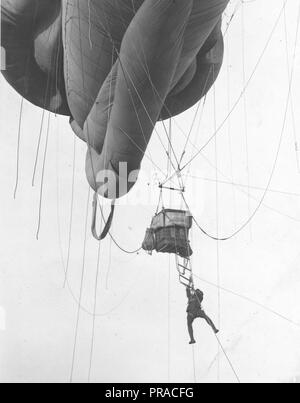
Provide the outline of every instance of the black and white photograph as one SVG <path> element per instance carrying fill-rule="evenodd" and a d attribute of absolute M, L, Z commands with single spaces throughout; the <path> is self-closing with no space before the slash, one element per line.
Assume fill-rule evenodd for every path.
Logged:
<path fill-rule="evenodd" d="M 199 384 L 300 384 L 300 0 L 1 0 L 0 150 L 0 384 L 99 384 L 101 397 L 109 400 L 182 399 L 193 400 L 201 397 Z"/>

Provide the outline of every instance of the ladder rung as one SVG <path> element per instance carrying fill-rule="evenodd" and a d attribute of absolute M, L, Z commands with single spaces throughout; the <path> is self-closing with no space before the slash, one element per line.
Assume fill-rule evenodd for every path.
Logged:
<path fill-rule="evenodd" d="M 192 273 L 190 270 L 187 274 L 185 269 L 183 272 L 179 270 L 180 277 L 181 276 L 186 276 L 188 274 L 192 274 Z"/>
<path fill-rule="evenodd" d="M 186 287 L 190 288 L 191 290 L 193 287 L 191 285 L 186 283 L 182 281 L 179 282 Z"/>
<path fill-rule="evenodd" d="M 190 271 L 192 270 L 188 267 L 184 266 L 180 264 L 179 263 L 179 267 L 180 267 L 186 270 L 186 271 Z"/>

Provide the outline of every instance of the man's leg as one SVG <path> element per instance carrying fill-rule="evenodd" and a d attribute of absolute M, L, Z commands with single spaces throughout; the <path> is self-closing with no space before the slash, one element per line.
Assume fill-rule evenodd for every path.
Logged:
<path fill-rule="evenodd" d="M 187 319 L 188 330 L 190 337 L 190 344 L 192 344 L 196 343 L 195 338 L 194 340 L 193 324 L 194 320 L 194 316 L 190 314 L 188 314 Z"/>
<path fill-rule="evenodd" d="M 215 334 L 219 333 L 219 331 L 216 327 L 211 319 L 207 316 L 205 312 L 203 312 L 202 317 L 208 324 L 213 330 Z"/>

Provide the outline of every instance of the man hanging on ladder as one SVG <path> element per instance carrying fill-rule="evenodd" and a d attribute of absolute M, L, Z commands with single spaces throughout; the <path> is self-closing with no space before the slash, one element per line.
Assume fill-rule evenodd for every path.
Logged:
<path fill-rule="evenodd" d="M 202 303 L 204 298 L 204 294 L 200 289 L 194 290 L 192 277 L 191 277 L 189 286 L 186 288 L 188 300 L 187 315 L 187 322 L 189 334 L 191 339 L 190 344 L 195 344 L 196 342 L 194 338 L 193 325 L 194 320 L 198 318 L 204 319 L 212 329 L 216 335 L 220 332 L 215 326 L 212 320 L 207 316 L 205 312 L 202 308 Z"/>

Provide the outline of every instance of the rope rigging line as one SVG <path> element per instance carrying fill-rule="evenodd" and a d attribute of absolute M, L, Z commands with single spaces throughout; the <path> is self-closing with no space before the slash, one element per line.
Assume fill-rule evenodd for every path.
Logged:
<path fill-rule="evenodd" d="M 218 136 L 215 139 L 215 162 L 216 170 L 215 168 L 216 182 L 215 186 L 216 202 L 216 229 L 217 237 L 219 237 L 219 228 L 220 224 L 219 213 L 219 194 L 218 171 Z M 219 285 L 221 280 L 220 261 L 220 249 L 219 240 L 216 243 L 216 260 L 217 278 L 217 282 Z M 214 108 L 213 118 L 214 130 L 216 130 L 217 124 L 217 117 L 216 94 L 216 85 L 213 88 L 213 110 Z M 221 329 L 221 294 L 218 288 L 217 298 L 218 306 L 218 328 Z M 218 380 L 220 383 L 220 359 L 218 359 Z M 213 68 L 213 75 L 215 75 L 215 72 Z M 219 352 L 221 347 L 218 346 Z"/>
<path fill-rule="evenodd" d="M 277 214 L 296 222 L 300 222 L 300 219 L 297 218 L 284 213 L 281 211 L 269 205 L 264 202 L 262 206 L 271 211 Z M 229 177 L 227 177 L 224 173 L 219 170 L 219 172 L 228 182 L 230 184 L 236 188 L 239 192 L 247 196 L 248 196 L 248 193 L 242 189 L 243 187 L 247 187 L 247 185 L 237 184 L 231 182 Z M 215 169 L 215 167 L 202 153 L 201 157 L 205 159 L 205 160 L 211 167 Z M 250 197 L 255 201 L 257 202 L 260 200 L 254 196 L 253 197 L 250 193 Z M 211 181 L 215 181 L 215 180 L 203 178 L 205 180 Z M 257 189 L 254 187 L 255 190 L 264 190 L 264 188 Z M 193 177 L 198 179 L 202 179 L 200 177 L 192 176 Z M 291 194 L 289 195 L 297 196 L 296 192 L 295 194 Z M 270 192 L 270 190 L 267 191 Z"/>
<path fill-rule="evenodd" d="M 43 128 L 45 115 L 45 109 L 43 109 L 42 114 L 41 122 L 40 127 L 38 139 L 36 151 L 36 156 L 34 164 L 32 179 L 32 187 L 36 186 L 35 185 L 35 180 L 37 169 L 38 162 L 40 149 L 42 137 Z"/>
<path fill-rule="evenodd" d="M 294 139 L 295 152 L 297 168 L 298 173 L 300 173 L 300 165 L 299 148 L 299 144 L 296 125 L 295 110 L 294 102 L 293 97 L 293 93 L 291 93 L 290 105 L 291 111 L 292 124 L 292 128 Z M 289 48 L 288 33 L 287 22 L 286 7 L 284 4 L 284 33 L 285 41 L 286 57 L 287 69 L 288 79 L 290 79 L 290 58 L 288 48 Z"/>
<path fill-rule="evenodd" d="M 39 211 L 38 216 L 38 223 L 36 235 L 36 238 L 38 241 L 40 232 L 41 227 L 42 211 L 43 194 L 44 188 L 44 180 L 46 167 L 46 163 L 48 148 L 50 130 L 50 126 L 51 114 L 49 111 L 48 116 L 47 130 L 46 137 L 46 141 L 45 145 L 43 161 L 42 172 L 40 187 Z"/>
<path fill-rule="evenodd" d="M 94 292 L 94 299 L 92 327 L 91 350 L 90 348 L 89 364 L 88 381 L 90 384 L 92 371 L 93 357 L 95 343 L 96 323 L 97 301 L 98 303 L 98 289 L 100 270 L 100 261 L 102 249 L 101 250 L 102 244 L 103 243 L 99 242 L 98 249 L 98 254 L 97 263 L 96 274 Z"/>
<path fill-rule="evenodd" d="M 300 328 L 300 324 L 281 314 L 261 303 L 247 296 L 238 293 L 234 291 L 224 287 L 220 285 L 220 286 L 199 276 L 199 275 L 194 274 L 194 278 L 195 277 L 200 281 L 212 287 L 216 288 L 220 288 L 220 290 L 226 293 L 236 297 L 263 309 L 264 310 L 293 325 Z"/>
<path fill-rule="evenodd" d="M 167 304 L 168 302 L 168 327 L 167 331 L 168 335 L 168 382 L 172 381 L 171 380 L 171 320 L 170 316 L 171 312 L 171 258 L 169 255 L 168 270 L 168 299 Z"/>
<path fill-rule="evenodd" d="M 16 199 L 19 181 L 20 161 L 20 149 L 21 135 L 22 121 L 23 115 L 22 117 L 24 104 L 24 99 L 22 96 L 21 101 L 19 115 L 18 131 L 17 146 L 16 168 L 16 178 L 14 192 L 14 199 Z"/>
<path fill-rule="evenodd" d="M 277 194 L 284 196 L 294 197 L 298 198 L 300 197 L 300 193 L 286 191 L 272 188 L 267 192 Z M 218 182 L 219 184 L 232 186 L 235 187 L 247 188 L 249 186 L 246 184 L 242 183 L 234 182 L 230 180 L 223 180 L 219 179 Z M 217 180 L 214 178 L 202 177 L 194 175 L 188 175 L 189 179 L 190 178 L 214 183 Z M 262 191 L 265 189 L 263 188 L 264 187 L 251 185 L 250 189 L 257 191 Z"/>
<path fill-rule="evenodd" d="M 106 282 L 105 280 L 106 290 L 110 289 L 109 288 L 109 281 L 111 269 L 112 259 L 112 243 L 113 243 L 111 238 L 110 237 L 109 248 L 109 260 L 106 275 Z"/>
<path fill-rule="evenodd" d="M 86 267 L 86 252 L 87 240 L 88 222 L 88 218 L 90 199 L 90 194 L 91 192 L 89 187 L 88 192 L 88 196 L 87 200 L 86 211 L 84 239 L 83 252 L 82 267 L 80 283 L 79 300 L 79 302 L 77 312 L 75 331 L 75 334 L 73 346 L 72 361 L 70 379 L 70 383 L 73 383 L 75 364 L 78 337 L 80 318 L 81 308 L 80 308 L 82 300 L 83 294 L 83 289 L 85 277 Z"/>
<path fill-rule="evenodd" d="M 179 169 L 180 165 L 180 162 L 175 152 L 174 148 L 172 144 L 172 139 L 167 129 L 164 121 L 161 121 L 162 124 L 165 132 L 168 139 L 168 148 L 169 148 L 166 153 L 167 153 L 167 156 L 170 163 L 172 165 L 175 172 Z M 173 154 L 177 165 L 177 169 L 173 162 L 172 159 L 172 152 Z M 170 119 L 171 121 L 171 118 Z"/>
<path fill-rule="evenodd" d="M 247 94 L 245 91 L 243 98 L 244 127 L 245 142 L 246 156 L 246 170 L 247 174 L 248 194 L 248 216 L 252 215 L 251 214 L 251 210 L 250 185 L 250 173 L 249 150 L 249 144 L 248 113 L 248 109 Z M 242 38 L 242 58 L 243 84 L 244 88 L 246 84 L 246 38 L 245 15 L 245 4 L 242 0 L 241 12 Z M 250 239 L 252 239 L 252 224 L 250 221 L 249 225 Z"/>
<path fill-rule="evenodd" d="M 198 150 L 198 149 L 195 144 L 196 143 L 197 145 L 198 139 L 198 134 L 200 131 L 201 126 L 202 124 L 205 108 L 207 100 L 207 95 L 204 96 L 206 97 L 204 97 L 201 111 L 196 131 L 195 132 L 195 137 L 193 142 L 189 141 L 187 141 L 191 144 Z M 185 175 L 184 187 L 186 187 L 186 185 L 188 181 L 188 176 L 190 173 L 192 165 L 191 164 L 188 168 L 188 170 Z"/>
<path fill-rule="evenodd" d="M 195 350 L 195 346 L 193 344 L 192 348 L 192 352 L 193 366 L 193 373 L 194 383 L 197 384 L 197 380 L 196 367 Z"/>
<path fill-rule="evenodd" d="M 66 283 L 68 279 L 69 265 L 70 261 L 71 247 L 71 243 L 72 233 L 73 223 L 74 203 L 75 180 L 75 174 L 76 154 L 76 136 L 74 136 L 73 145 L 73 162 L 72 175 L 71 196 L 70 212 L 69 229 L 68 249 L 67 256 L 67 260 L 65 272 L 64 287 L 65 288 Z"/>
<path fill-rule="evenodd" d="M 197 109 L 196 109 L 194 117 L 192 121 L 191 127 L 189 131 L 188 135 L 186 139 L 185 145 L 183 149 L 181 157 L 178 168 L 180 169 L 180 165 L 183 160 L 184 156 L 185 156 L 187 147 L 190 141 L 190 137 L 191 137 L 194 126 L 200 110 L 201 105 L 203 104 L 203 108 L 204 107 L 206 100 L 206 94 L 204 98 L 204 93 L 205 93 L 207 88 L 208 82 L 211 72 L 212 68 L 210 68 L 202 94 L 201 99 L 198 103 Z"/>
<path fill-rule="evenodd" d="M 226 36 L 233 21 L 235 17 L 243 3 L 243 0 L 240 0 L 236 5 L 234 10 L 227 23 L 227 24 L 226 28 L 224 32 L 224 36 Z"/>
<path fill-rule="evenodd" d="M 217 334 L 215 334 L 216 339 L 223 353 L 231 368 L 235 376 L 238 383 L 240 384 L 241 382 L 240 378 L 237 373 L 235 369 L 231 360 L 228 355 L 219 338 Z"/>
<path fill-rule="evenodd" d="M 231 54 L 230 41 L 229 35 L 226 36 L 227 62 L 227 67 L 226 71 L 227 81 L 227 113 L 229 113 L 231 106 L 231 75 L 230 58 Z M 230 170 L 231 182 L 235 181 L 234 180 L 234 166 L 233 157 L 232 136 L 232 132 L 231 117 L 229 117 L 227 122 L 228 144 L 230 160 Z M 237 228 L 237 202 L 235 188 L 232 186 L 233 205 L 234 215 L 234 228 Z"/>
<path fill-rule="evenodd" d="M 169 122 L 169 135 L 170 139 L 169 146 L 168 155 L 171 155 L 171 146 L 173 138 L 172 133 L 173 135 L 172 126 L 172 120 L 170 117 Z M 172 158 L 167 158 L 167 172 L 166 177 L 168 177 L 170 175 L 172 162 L 171 159 Z M 165 128 L 165 125 L 164 126 Z"/>
<path fill-rule="evenodd" d="M 262 206 L 263 207 L 268 210 L 281 216 L 298 223 L 300 222 L 300 218 L 294 217 L 279 210 L 269 205 L 270 204 L 263 203 Z M 235 188 L 241 193 L 247 196 L 249 196 L 247 192 L 242 189 L 248 186 L 246 184 L 242 184 L 236 183 L 230 181 L 230 178 L 228 178 L 228 181 L 223 181 L 219 180 L 219 183 L 233 186 Z M 280 192 L 282 191 L 271 189 L 273 190 L 268 190 L 268 193 L 273 193 L 280 194 L 293 197 L 300 197 L 300 194 L 296 193 L 284 192 Z M 210 182 L 215 182 L 215 179 L 209 178 L 191 176 L 192 178 L 199 179 Z M 251 186 L 251 189 L 256 190 L 264 190 L 264 188 L 260 187 Z M 250 195 L 251 199 L 257 202 L 258 202 L 259 199 L 254 196 Z M 226 178 L 225 174 L 221 174 Z"/>

